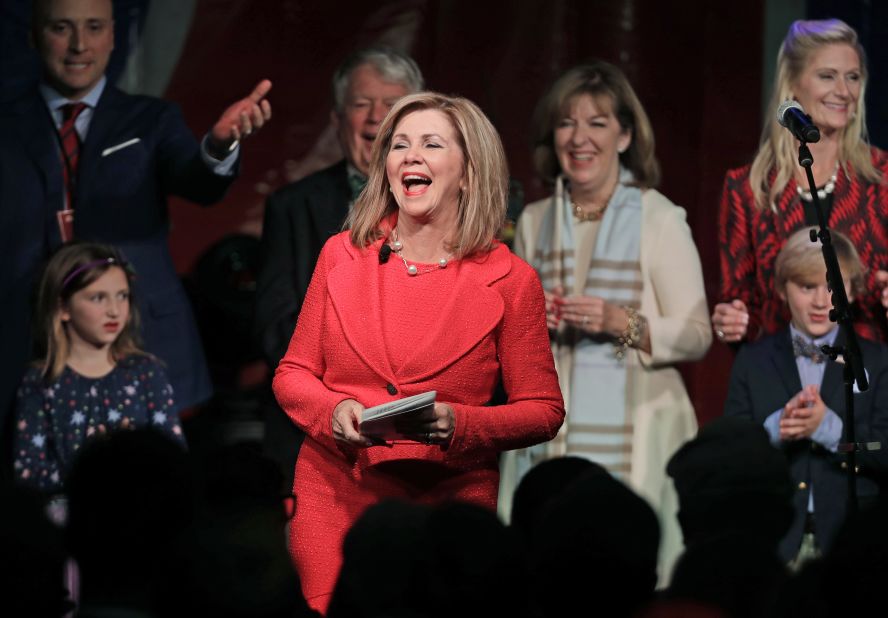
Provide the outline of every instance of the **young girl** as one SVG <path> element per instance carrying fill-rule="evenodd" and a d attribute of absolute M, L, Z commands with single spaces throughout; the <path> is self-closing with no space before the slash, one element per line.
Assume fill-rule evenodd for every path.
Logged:
<path fill-rule="evenodd" d="M 19 481 L 49 493 L 59 492 L 73 460 L 81 446 L 93 436 L 123 429 L 153 427 L 184 443 L 173 399 L 172 389 L 160 361 L 139 349 L 137 342 L 138 314 L 130 292 L 131 275 L 117 251 L 111 247 L 96 244 L 74 243 L 62 247 L 49 261 L 39 287 L 37 318 L 39 340 L 45 347 L 43 360 L 27 371 L 18 392 L 14 444 L 14 473 Z"/>

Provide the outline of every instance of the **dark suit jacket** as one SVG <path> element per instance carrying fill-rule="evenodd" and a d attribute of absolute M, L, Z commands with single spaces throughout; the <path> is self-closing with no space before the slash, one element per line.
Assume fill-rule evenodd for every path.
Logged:
<path fill-rule="evenodd" d="M 150 97 L 128 95 L 108 85 L 100 98 L 81 151 L 75 200 L 75 237 L 81 239 L 118 245 L 137 272 L 137 280 L 133 290 L 141 315 L 144 347 L 165 362 L 180 408 L 208 399 L 212 390 L 200 339 L 186 294 L 175 271 L 167 244 L 168 219 L 167 196 L 173 194 L 205 205 L 220 200 L 233 178 L 214 175 L 201 160 L 197 141 L 186 126 L 177 105 Z M 0 334 L 5 349 L 0 362 L 0 396 L 8 403 L 30 354 L 28 298 L 42 261 L 61 243 L 55 213 L 63 205 L 63 181 L 57 136 L 45 102 L 36 90 L 0 109 L 0 236 L 8 266 L 0 277 L 0 296 L 11 300 L 3 303 Z M 105 150 L 137 138 L 138 142 L 107 154 Z"/>
<path fill-rule="evenodd" d="M 278 189 L 266 202 L 262 242 L 262 264 L 257 285 L 255 330 L 263 355 L 273 371 L 287 349 L 321 250 L 328 238 L 339 232 L 348 213 L 351 192 L 348 182 L 346 160 Z M 304 435 L 279 407 L 269 391 L 269 400 L 266 404 L 264 446 L 267 453 L 278 462 L 286 479 L 291 483 L 296 460 Z"/>
<path fill-rule="evenodd" d="M 347 175 L 347 166 L 345 160 L 279 189 L 266 201 L 262 243 L 263 250 L 262 267 L 258 278 L 256 304 L 256 329 L 262 351 L 273 370 L 286 351 L 291 337 L 320 252 L 327 239 L 340 231 L 348 212 L 351 195 Z"/>
<path fill-rule="evenodd" d="M 796 555 L 801 541 L 808 504 L 810 488 L 814 486 L 814 504 L 817 538 L 823 550 L 830 547 L 845 518 L 847 495 L 847 474 L 843 464 L 846 457 L 830 452 L 809 439 L 781 443 L 780 447 L 787 456 L 797 488 L 794 500 L 796 515 L 789 531 L 780 546 L 781 556 L 788 561 Z M 784 406 L 802 388 L 788 329 L 741 347 L 733 365 L 724 414 L 747 417 L 760 424 L 771 414 Z M 857 442 L 881 441 L 882 450 L 858 453 L 859 474 L 857 484 L 859 498 L 866 501 L 878 495 L 878 479 L 888 468 L 888 347 L 861 338 L 860 342 L 870 385 L 869 390 L 854 395 L 855 428 Z M 845 408 L 842 365 L 828 360 L 819 392 L 825 404 L 844 420 Z"/>

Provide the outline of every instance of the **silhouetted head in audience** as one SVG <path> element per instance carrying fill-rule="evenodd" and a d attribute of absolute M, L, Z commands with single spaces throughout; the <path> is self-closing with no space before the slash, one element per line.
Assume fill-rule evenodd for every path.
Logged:
<path fill-rule="evenodd" d="M 345 618 L 378 616 L 409 609 L 412 604 L 411 591 L 415 585 L 413 580 L 420 576 L 417 568 L 419 556 L 425 549 L 422 545 L 423 534 L 431 512 L 431 507 L 395 500 L 385 500 L 368 508 L 348 532 L 343 543 L 343 565 L 327 613 L 328 618 Z"/>
<path fill-rule="evenodd" d="M 28 488 L 2 483 L 0 489 L 0 547 L 0 607 L 4 616 L 61 616 L 73 607 L 63 586 L 63 574 L 65 555 L 61 531 L 49 521 L 45 513 L 43 497 Z"/>
<path fill-rule="evenodd" d="M 511 526 L 525 542 L 529 542 L 534 523 L 547 503 L 562 492 L 571 483 L 584 473 L 594 470 L 599 470 L 606 475 L 606 470 L 597 466 L 587 459 L 573 456 L 566 456 L 543 461 L 529 470 L 522 478 L 514 494 L 511 515 Z"/>
<path fill-rule="evenodd" d="M 301 592 L 301 584 L 286 548 L 285 524 L 293 506 L 284 506 L 293 499 L 283 488 L 283 475 L 274 461 L 263 455 L 256 444 L 238 443 L 224 446 L 208 453 L 203 461 L 199 476 L 201 489 L 195 524 L 181 536 L 164 596 L 163 615 L 169 617 L 213 616 L 220 618 L 295 618 L 312 615 Z"/>
<path fill-rule="evenodd" d="M 885 584 L 888 580 L 888 504 L 888 498 L 883 493 L 876 502 L 848 519 L 839 534 L 831 551 L 825 558 L 818 592 L 824 598 L 828 616 L 835 617 L 882 615 L 885 610 Z"/>
<path fill-rule="evenodd" d="M 180 446 L 156 431 L 145 429 L 117 433 L 95 439 L 86 445 L 74 463 L 68 479 L 69 508 L 67 534 L 70 549 L 80 568 L 82 601 L 87 605 L 108 605 L 148 608 L 154 605 L 159 584 L 169 567 L 170 556 L 180 534 L 191 524 L 193 512 L 191 476 L 185 453 Z"/>
<path fill-rule="evenodd" d="M 202 503 L 206 508 L 220 509 L 253 506 L 278 512 L 285 519 L 288 514 L 284 499 L 289 497 L 290 491 L 284 484 L 284 476 L 276 462 L 263 454 L 259 445 L 254 443 L 242 442 L 224 446 L 211 451 L 202 459 L 201 468 Z"/>
<path fill-rule="evenodd" d="M 427 618 L 462 616 L 489 616 L 504 615 L 513 618 L 531 616 L 524 554 L 519 551 L 512 535 L 492 511 L 464 503 L 449 503 L 434 507 L 397 501 L 384 501 L 367 509 L 348 533 L 343 546 L 344 563 L 327 614 L 328 618 L 387 616 L 423 616 Z"/>
<path fill-rule="evenodd" d="M 657 561 L 660 533 L 656 514 L 645 501 L 597 465 L 595 469 L 583 474 L 546 505 L 534 526 L 530 556 L 531 576 L 539 609 L 544 616 L 561 617 L 580 614 L 610 616 L 631 616 L 651 599 L 657 579 Z"/>
<path fill-rule="evenodd" d="M 777 600 L 781 587 L 786 583 L 788 575 L 786 568 L 771 543 L 745 533 L 726 533 L 721 535 L 702 538 L 687 547 L 675 566 L 667 596 L 672 599 L 698 602 L 719 609 L 732 618 L 758 618 L 769 615 Z"/>
<path fill-rule="evenodd" d="M 672 457 L 667 466 L 667 472 L 673 479 L 679 498 L 679 518 L 686 547 L 701 540 L 725 534 L 746 534 L 776 549 L 780 540 L 786 533 L 793 517 L 793 485 L 785 456 L 771 445 L 767 434 L 762 427 L 746 419 L 723 416 L 703 426 L 695 438 L 687 443 Z"/>
<path fill-rule="evenodd" d="M 491 616 L 499 615 L 514 618 L 530 616 L 531 597 L 525 554 L 520 550 L 513 533 L 499 520 L 494 512 L 471 504 L 453 502 L 437 506 L 429 516 L 419 547 L 421 579 L 415 579 L 415 609 L 426 608 L 430 617 L 449 618 L 462 615 Z"/>
<path fill-rule="evenodd" d="M 858 514 L 847 518 L 830 550 L 821 559 L 806 562 L 801 571 L 792 578 L 782 591 L 779 607 L 771 614 L 783 618 L 844 618 L 860 616 L 881 616 L 885 614 L 885 583 L 888 578 L 888 500 L 883 493 L 876 501 L 862 506 Z"/>

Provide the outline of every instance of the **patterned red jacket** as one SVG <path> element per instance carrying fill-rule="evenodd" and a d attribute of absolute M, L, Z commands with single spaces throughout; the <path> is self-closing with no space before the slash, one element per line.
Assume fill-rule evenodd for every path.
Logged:
<path fill-rule="evenodd" d="M 774 289 L 774 266 L 777 255 L 788 237 L 804 225 L 804 208 L 797 193 L 795 180 L 791 180 L 778 200 L 776 213 L 770 208 L 756 211 L 749 177 L 750 165 L 727 172 L 720 203 L 719 230 L 721 279 L 720 300 L 724 303 L 738 298 L 747 305 L 750 315 L 748 338 L 753 340 L 781 329 L 789 322 L 789 313 Z M 866 269 L 865 284 L 866 291 L 862 298 L 855 298 L 856 314 L 855 325 L 858 334 L 873 340 L 888 341 L 888 324 L 881 302 L 881 287 L 875 282 L 875 271 L 888 269 L 888 184 L 874 184 L 847 177 L 840 169 L 838 176 L 828 226 L 848 236 L 854 244 Z M 888 153 L 872 147 L 872 162 L 888 180 Z"/>

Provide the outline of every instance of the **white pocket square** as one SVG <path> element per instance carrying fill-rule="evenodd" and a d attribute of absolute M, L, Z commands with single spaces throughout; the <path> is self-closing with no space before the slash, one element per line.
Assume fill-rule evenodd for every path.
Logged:
<path fill-rule="evenodd" d="M 103 151 L 101 156 L 104 157 L 109 155 L 115 152 L 140 142 L 140 138 L 134 138 L 129 140 L 108 148 Z"/>

